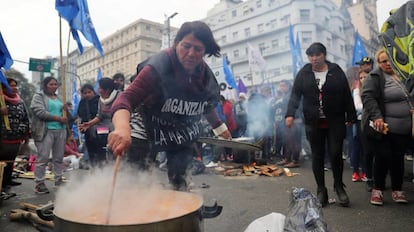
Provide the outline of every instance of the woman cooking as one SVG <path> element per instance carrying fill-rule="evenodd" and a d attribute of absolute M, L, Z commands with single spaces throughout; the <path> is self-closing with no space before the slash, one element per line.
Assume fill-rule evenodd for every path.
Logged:
<path fill-rule="evenodd" d="M 130 112 L 138 107 L 142 123 L 138 124 L 144 132 L 140 140 L 141 146 L 158 151 L 166 151 L 167 157 L 168 179 L 174 190 L 187 190 L 186 174 L 193 156 L 193 144 L 198 138 L 201 131 L 201 116 L 204 115 L 212 126 L 215 134 L 227 138 L 232 138 L 226 126 L 219 120 L 214 108 L 217 103 L 219 95 L 218 85 L 212 72 L 203 59 L 204 55 L 220 57 L 220 48 L 216 42 L 210 29 L 204 22 L 198 21 L 184 23 L 178 31 L 172 48 L 164 50 L 147 60 L 133 82 L 119 97 L 112 106 L 114 130 L 108 137 L 108 143 L 115 155 L 123 155 L 131 143 Z M 148 153 L 138 155 L 147 156 Z"/>

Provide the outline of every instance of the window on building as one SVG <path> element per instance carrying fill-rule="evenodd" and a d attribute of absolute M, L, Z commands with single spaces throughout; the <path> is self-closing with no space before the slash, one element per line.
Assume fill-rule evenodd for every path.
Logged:
<path fill-rule="evenodd" d="M 238 58 L 240 54 L 239 55 L 239 50 L 234 50 L 233 52 L 233 56 L 234 58 Z"/>
<path fill-rule="evenodd" d="M 312 42 L 312 31 L 302 31 L 302 37 L 301 35 L 302 41 L 304 44 L 308 44 Z"/>
<path fill-rule="evenodd" d="M 326 38 L 327 43 L 326 44 L 328 48 L 331 47 L 332 47 L 332 39 L 330 38 Z"/>
<path fill-rule="evenodd" d="M 264 31 L 264 24 L 262 23 L 257 25 L 258 31 L 259 33 Z"/>
<path fill-rule="evenodd" d="M 275 28 L 277 25 L 277 19 L 272 19 L 270 22 L 270 24 L 271 28 Z"/>
<path fill-rule="evenodd" d="M 256 6 L 257 8 L 261 8 L 262 6 L 262 0 L 256 0 Z"/>
<path fill-rule="evenodd" d="M 237 10 L 233 10 L 232 13 L 232 17 L 237 17 Z"/>
<path fill-rule="evenodd" d="M 310 19 L 310 10 L 308 9 L 301 9 L 300 12 L 300 20 L 303 21 L 309 21 Z"/>
<path fill-rule="evenodd" d="M 221 38 L 221 42 L 224 43 L 228 42 L 227 41 L 227 39 L 226 35 L 223 35 Z"/>
<path fill-rule="evenodd" d="M 271 42 L 272 49 L 276 49 L 279 48 L 279 40 L 277 39 L 273 40 Z"/>
<path fill-rule="evenodd" d="M 263 53 L 266 48 L 266 47 L 265 43 L 259 43 L 258 45 L 260 53 L 263 54 Z"/>
<path fill-rule="evenodd" d="M 244 17 L 245 16 L 249 14 L 249 10 L 244 10 L 243 13 Z"/>
<path fill-rule="evenodd" d="M 233 37 L 233 40 L 237 40 L 238 38 L 238 32 L 237 31 L 232 33 Z"/>
<path fill-rule="evenodd" d="M 251 36 L 251 32 L 250 28 L 245 28 L 244 32 L 245 30 L 245 37 L 250 37 Z"/>
<path fill-rule="evenodd" d="M 284 15 L 280 20 L 282 25 L 285 24 L 289 24 L 290 22 L 290 15 Z"/>
<path fill-rule="evenodd" d="M 151 31 L 151 26 L 149 25 L 147 25 L 145 26 L 147 31 Z"/>

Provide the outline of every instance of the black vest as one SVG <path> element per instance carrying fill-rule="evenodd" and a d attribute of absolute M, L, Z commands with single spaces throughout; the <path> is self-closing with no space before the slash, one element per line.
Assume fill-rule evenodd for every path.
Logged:
<path fill-rule="evenodd" d="M 214 107 L 218 103 L 219 89 L 218 84 L 210 68 L 206 67 L 205 72 L 205 76 L 207 79 L 205 88 L 196 93 L 189 93 L 184 85 L 182 87 L 176 79 L 184 77 L 176 77 L 174 69 L 169 57 L 165 52 L 160 52 L 138 66 L 138 70 L 145 65 L 150 65 L 156 70 L 159 88 L 161 89 L 161 99 L 153 105 L 148 106 L 142 105 L 141 112 L 144 117 L 146 130 L 148 137 L 151 140 L 153 148 L 160 151 L 164 150 L 176 150 L 183 146 L 189 146 L 198 139 L 202 131 L 201 118 L 202 114 L 209 108 Z"/>

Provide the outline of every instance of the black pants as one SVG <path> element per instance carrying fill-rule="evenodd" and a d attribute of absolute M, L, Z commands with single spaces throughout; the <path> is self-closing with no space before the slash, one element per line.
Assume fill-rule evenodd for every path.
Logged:
<path fill-rule="evenodd" d="M 334 124 L 330 124 L 328 128 L 319 128 L 317 124 L 313 125 L 306 125 L 306 132 L 308 140 L 309 140 L 312 152 L 312 168 L 315 179 L 318 187 L 325 187 L 324 167 L 325 153 L 325 148 L 327 144 L 329 159 L 331 163 L 335 185 L 342 185 L 343 162 L 342 157 L 342 152 L 343 142 L 345 135 L 346 131 L 345 127 L 345 123 L 336 123 Z"/>
<path fill-rule="evenodd" d="M 172 151 L 166 151 L 167 159 L 168 176 L 169 182 L 172 186 L 174 190 L 186 191 L 188 186 L 187 179 L 187 174 L 191 167 L 193 156 L 193 146 L 183 147 L 181 149 Z"/>
<path fill-rule="evenodd" d="M 20 144 L 2 144 L 1 147 L 2 148 L 1 153 L 0 160 L 10 161 L 11 162 L 7 162 L 7 166 L 4 169 L 2 184 L 3 189 L 7 185 L 12 181 L 13 165 L 13 161 L 14 161 L 20 148 Z"/>
<path fill-rule="evenodd" d="M 364 160 L 365 164 L 366 176 L 367 178 L 372 180 L 373 178 L 373 174 L 374 156 L 374 151 L 375 145 L 374 141 L 370 141 L 370 140 L 367 136 L 362 130 L 361 132 L 361 141 L 364 153 Z"/>
<path fill-rule="evenodd" d="M 151 149 L 149 143 L 145 140 L 139 139 L 132 137 L 131 145 L 128 150 L 127 153 L 127 162 L 132 166 L 138 169 L 139 170 L 149 170 L 152 164 L 155 164 L 155 153 L 151 151 Z"/>
<path fill-rule="evenodd" d="M 191 167 L 193 158 L 193 145 L 179 147 L 175 150 L 165 151 L 167 156 L 167 167 L 168 179 L 171 186 L 173 190 L 177 190 L 186 191 L 188 186 L 187 179 L 187 175 Z M 127 153 L 127 161 L 139 169 L 145 170 L 151 167 L 151 163 L 155 160 L 155 155 L 157 151 L 153 149 L 148 141 L 146 140 L 137 139 L 133 138 L 131 146 Z"/>
<path fill-rule="evenodd" d="M 282 128 L 283 144 L 283 156 L 288 162 L 293 161 L 298 162 L 301 149 L 301 129 L 302 123 L 294 123 L 293 127 L 289 128 L 285 126 Z"/>
<path fill-rule="evenodd" d="M 410 135 L 404 135 L 394 134 L 390 132 L 380 140 L 369 139 L 368 141 L 373 149 L 374 153 L 374 167 L 373 171 L 374 177 L 374 186 L 376 189 L 383 190 L 385 189 L 385 181 L 388 171 L 390 172 L 391 180 L 391 187 L 393 191 L 401 191 L 402 187 L 404 171 L 404 154 L 410 141 Z"/>

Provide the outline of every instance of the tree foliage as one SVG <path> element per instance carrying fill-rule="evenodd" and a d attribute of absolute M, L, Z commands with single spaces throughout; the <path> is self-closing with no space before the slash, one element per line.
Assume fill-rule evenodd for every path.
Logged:
<path fill-rule="evenodd" d="M 12 68 L 11 69 L 4 72 L 5 76 L 8 78 L 12 78 L 16 80 L 18 82 L 19 94 L 28 108 L 29 109 L 30 104 L 34 94 L 36 92 L 36 88 L 33 84 L 29 83 L 27 78 L 24 77 L 24 74 Z"/>

